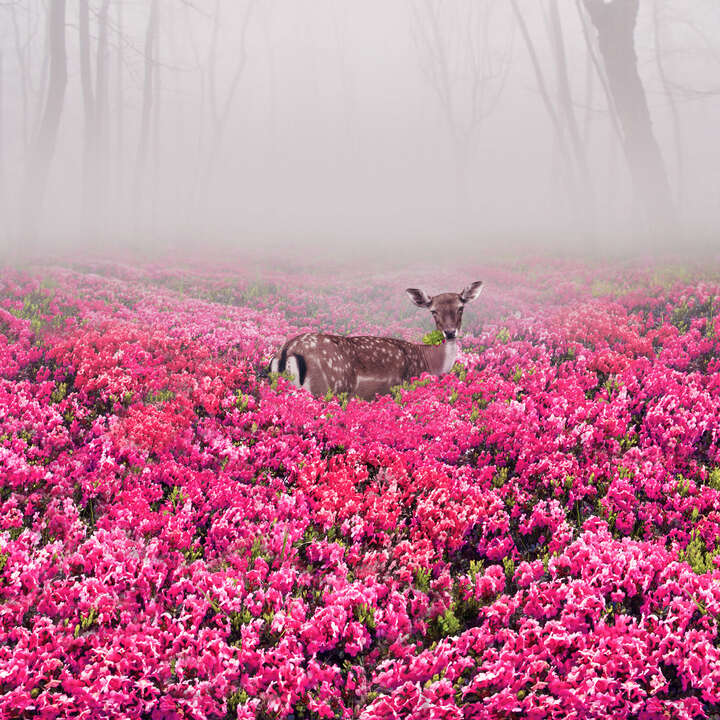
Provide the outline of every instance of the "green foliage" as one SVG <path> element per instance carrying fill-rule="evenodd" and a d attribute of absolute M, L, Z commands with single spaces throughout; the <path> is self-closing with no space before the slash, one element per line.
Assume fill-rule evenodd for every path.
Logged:
<path fill-rule="evenodd" d="M 260 557 L 269 563 L 272 559 L 267 550 L 264 540 L 261 536 L 256 536 L 250 551 L 251 563 Z"/>
<path fill-rule="evenodd" d="M 618 294 L 618 289 L 614 284 L 607 280 L 596 280 L 591 287 L 591 295 L 594 297 L 614 296 Z"/>
<path fill-rule="evenodd" d="M 390 393 L 394 400 L 398 405 L 402 405 L 402 398 L 401 391 L 410 391 L 419 387 L 423 387 L 430 383 L 432 378 L 426 377 L 427 378 L 417 379 L 413 381 L 407 381 L 401 384 L 390 388 Z"/>
<path fill-rule="evenodd" d="M 244 689 L 237 689 L 228 696 L 226 700 L 227 710 L 226 718 L 236 718 L 239 706 L 246 704 L 248 701 L 249 697 L 247 693 Z"/>
<path fill-rule="evenodd" d="M 681 334 L 686 334 L 689 330 L 693 319 L 700 318 L 705 318 L 706 322 L 705 332 L 706 336 L 710 337 L 714 336 L 715 330 L 714 324 L 715 322 L 715 296 L 701 302 L 697 298 L 693 297 L 683 301 L 673 309 L 670 319 L 671 323 L 676 326 Z"/>
<path fill-rule="evenodd" d="M 708 485 L 712 488 L 720 491 L 720 467 L 714 467 L 710 472 L 708 478 Z"/>
<path fill-rule="evenodd" d="M 456 361 L 451 369 L 451 372 L 456 375 L 457 378 L 463 383 L 467 378 L 467 369 Z"/>
<path fill-rule="evenodd" d="M 621 387 L 621 383 L 617 377 L 611 374 L 607 379 L 603 385 L 603 387 L 606 391 L 608 400 L 612 400 L 613 394 L 617 393 Z"/>
<path fill-rule="evenodd" d="M 247 286 L 243 291 L 241 296 L 243 301 L 246 303 L 256 299 L 265 297 L 271 295 L 277 295 L 278 290 L 277 286 L 271 282 L 257 282 Z"/>
<path fill-rule="evenodd" d="M 706 544 L 702 537 L 694 530 L 691 532 L 691 539 L 686 548 L 679 553 L 679 560 L 687 562 L 696 574 L 701 575 L 710 572 L 714 569 L 714 557 L 718 554 L 719 550 L 708 551 Z"/>
<path fill-rule="evenodd" d="M 2 573 L 3 572 L 7 562 L 9 555 L 5 553 L 0 553 L 0 573 Z"/>
<path fill-rule="evenodd" d="M 253 617 L 248 608 L 244 608 L 239 611 L 234 611 L 229 614 L 230 623 L 232 631 L 237 635 L 240 634 L 242 626 L 252 623 Z"/>
<path fill-rule="evenodd" d="M 427 345 L 439 345 L 443 344 L 444 339 L 444 335 L 442 331 L 435 329 L 428 333 L 423 336 L 423 343 Z"/>
<path fill-rule="evenodd" d="M 631 448 L 637 446 L 638 442 L 637 434 L 632 434 L 632 431 L 628 431 L 620 440 L 620 447 L 622 452 L 625 452 Z"/>
<path fill-rule="evenodd" d="M 374 608 L 370 605 L 363 604 L 354 606 L 354 615 L 356 620 L 364 625 L 370 630 L 374 630 L 376 626 L 374 615 Z"/>
<path fill-rule="evenodd" d="M 506 482 L 508 478 L 508 469 L 505 467 L 501 467 L 496 473 L 492 480 L 492 486 L 498 489 L 502 487 Z"/>
<path fill-rule="evenodd" d="M 514 576 L 515 572 L 515 563 L 513 559 L 509 557 L 505 557 L 503 560 L 503 564 L 507 582 L 511 582 Z"/>
<path fill-rule="evenodd" d="M 11 313 L 21 319 L 29 320 L 32 332 L 36 334 L 40 331 L 45 323 L 45 318 L 51 313 L 50 304 L 52 300 L 52 296 L 39 291 L 35 291 L 30 293 L 23 298 L 23 306 L 21 310 L 12 309 Z"/>
<path fill-rule="evenodd" d="M 690 322 L 690 309 L 686 301 L 683 301 L 680 305 L 676 306 L 673 311 L 671 317 L 671 323 L 677 327 L 681 334 L 685 333 L 689 330 Z"/>
<path fill-rule="evenodd" d="M 288 532 L 287 527 L 284 532 L 282 546 L 280 554 L 280 563 L 284 562 L 287 543 L 288 537 Z"/>
<path fill-rule="evenodd" d="M 346 409 L 349 399 L 349 393 L 347 392 L 335 393 L 329 388 L 324 397 L 325 402 L 329 402 L 336 398 L 337 401 L 343 409 Z"/>
<path fill-rule="evenodd" d="M 74 635 L 75 638 L 79 637 L 80 633 L 88 631 L 94 624 L 98 617 L 98 613 L 96 609 L 91 607 L 87 615 L 81 612 L 80 618 L 80 622 L 75 626 Z"/>
<path fill-rule="evenodd" d="M 185 558 L 187 564 L 191 564 L 197 560 L 201 559 L 204 555 L 204 551 L 201 545 L 195 545 L 182 551 L 183 555 Z"/>
<path fill-rule="evenodd" d="M 469 566 L 469 575 L 472 582 L 474 585 L 477 575 L 482 572 L 483 568 L 483 564 L 482 560 L 471 560 Z"/>
<path fill-rule="evenodd" d="M 51 401 L 54 403 L 59 403 L 66 397 L 67 393 L 68 387 L 66 382 L 60 382 L 51 394 Z"/>
<path fill-rule="evenodd" d="M 516 366 L 513 376 L 513 381 L 517 384 L 519 384 L 523 377 L 523 372 L 521 367 L 520 366 Z"/>
<path fill-rule="evenodd" d="M 250 397 L 246 395 L 239 389 L 236 393 L 235 407 L 241 412 L 245 412 L 248 408 L 249 402 Z"/>
<path fill-rule="evenodd" d="M 497 341 L 502 344 L 507 344 L 510 340 L 510 333 L 507 327 L 501 328 L 496 337 Z"/>
<path fill-rule="evenodd" d="M 420 591 L 425 593 L 429 593 L 430 587 L 430 580 L 431 574 L 429 569 L 423 568 L 421 567 L 416 570 L 415 575 L 415 585 Z"/>
<path fill-rule="evenodd" d="M 440 637 L 449 637 L 458 635 L 461 629 L 461 625 L 454 612 L 452 604 L 451 607 L 446 610 L 444 614 L 438 617 L 437 621 Z"/>
<path fill-rule="evenodd" d="M 178 507 L 183 504 L 186 498 L 183 494 L 182 487 L 178 486 L 173 486 L 172 490 L 169 496 L 169 501 L 172 505 L 174 510 L 177 511 Z"/>
<path fill-rule="evenodd" d="M 685 478 L 681 475 L 678 475 L 676 489 L 678 493 L 681 497 L 687 497 L 689 490 L 691 481 Z"/>
<path fill-rule="evenodd" d="M 109 397 L 110 402 L 113 404 L 120 402 L 124 407 L 129 407 L 134 396 L 133 391 L 126 391 L 120 396 L 113 394 L 112 393 Z M 146 402 L 150 402 L 150 400 L 146 398 Z"/>
<path fill-rule="evenodd" d="M 270 381 L 270 387 L 274 390 L 278 390 L 278 381 L 280 376 L 289 382 L 293 382 L 294 376 L 290 371 L 286 370 L 281 373 L 273 372 L 268 372 L 268 377 Z"/>
<path fill-rule="evenodd" d="M 154 392 L 148 392 L 145 398 L 145 404 L 162 404 L 175 398 L 175 393 L 168 389 L 162 389 Z"/>

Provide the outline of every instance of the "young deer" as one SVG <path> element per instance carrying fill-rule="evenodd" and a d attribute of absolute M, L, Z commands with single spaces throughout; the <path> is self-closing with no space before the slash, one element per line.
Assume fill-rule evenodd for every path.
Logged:
<path fill-rule="evenodd" d="M 388 394 L 392 387 L 426 372 L 439 376 L 448 372 L 453 365 L 457 354 L 457 335 L 460 330 L 464 306 L 479 296 L 483 282 L 477 281 L 465 287 L 461 293 L 444 293 L 431 297 L 421 290 L 413 288 L 405 290 L 417 306 L 429 309 L 437 327 L 444 335 L 445 341 L 442 345 L 416 344 L 390 337 L 370 336 L 342 336 L 319 333 L 306 333 L 288 340 L 277 355 L 272 359 L 269 368 L 271 372 L 290 371 L 296 386 L 308 389 L 316 396 L 323 396 L 330 390 L 333 394 L 345 393 L 370 401 L 376 394 Z"/>

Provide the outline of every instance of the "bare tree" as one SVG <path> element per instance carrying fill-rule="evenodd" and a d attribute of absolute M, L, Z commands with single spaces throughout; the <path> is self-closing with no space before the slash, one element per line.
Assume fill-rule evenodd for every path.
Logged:
<path fill-rule="evenodd" d="M 150 194 L 151 204 L 151 219 L 153 231 L 157 228 L 157 213 L 159 178 L 161 142 L 161 116 L 162 94 L 162 65 L 160 61 L 160 39 L 159 20 L 156 24 L 154 54 L 155 52 L 155 66 L 153 88 L 154 97 L 152 104 L 152 146 L 153 150 L 152 163 L 152 189 Z"/>
<path fill-rule="evenodd" d="M 97 178 L 93 167 L 95 160 L 95 101 L 92 77 L 89 18 L 89 5 L 88 0 L 78 0 L 78 21 L 80 64 L 80 76 L 83 100 L 84 118 L 83 182 L 83 210 L 86 218 L 95 203 L 95 190 L 97 186 Z"/>
<path fill-rule="evenodd" d="M 138 220 L 141 213 L 140 201 L 141 197 L 141 186 L 145 178 L 151 125 L 152 109 L 154 97 L 153 88 L 155 65 L 155 48 L 158 29 L 158 0 L 152 0 L 145 34 L 144 57 L 144 78 L 140 137 L 137 156 L 133 192 L 133 209 Z"/>
<path fill-rule="evenodd" d="M 118 208 L 123 207 L 125 198 L 124 191 L 124 178 L 125 166 L 124 147 L 125 143 L 124 130 L 124 77 L 123 79 L 125 56 L 124 17 L 124 0 L 116 0 L 116 55 L 115 78 L 115 150 L 114 154 L 115 176 L 115 198 Z"/>
<path fill-rule="evenodd" d="M 239 30 L 236 34 L 237 42 L 233 50 L 235 62 L 229 86 L 223 102 L 220 101 L 217 86 L 217 61 L 219 33 L 222 22 L 221 17 L 221 0 L 216 0 L 213 21 L 212 35 L 208 59 L 208 85 L 212 127 L 213 131 L 211 144 L 208 154 L 208 159 L 205 176 L 205 190 L 211 181 L 219 153 L 221 149 L 230 113 L 247 60 L 246 44 L 247 40 L 247 32 L 255 0 L 246 0 Z"/>
<path fill-rule="evenodd" d="M 29 125 L 29 69 L 27 59 L 28 48 L 31 39 L 29 35 L 23 42 L 20 27 L 17 15 L 17 8 L 15 4 L 11 4 L 9 8 L 13 27 L 16 56 L 21 78 L 20 86 L 21 90 L 21 103 L 23 123 L 23 143 L 26 151 L 30 143 Z M 29 13 L 29 8 L 25 10 Z"/>
<path fill-rule="evenodd" d="M 98 35 L 96 59 L 95 114 L 94 118 L 95 150 L 96 155 L 95 162 L 98 184 L 97 195 L 98 211 L 102 219 L 108 190 L 108 121 L 109 117 L 108 62 L 108 20 L 110 0 L 102 0 L 97 20 L 98 30 Z"/>
<path fill-rule="evenodd" d="M 199 106 L 201 110 L 198 116 L 198 129 L 196 145 L 196 165 L 193 170 L 188 185 L 188 193 L 186 205 L 187 220 L 185 224 L 190 224 L 194 205 L 197 201 L 199 188 L 201 181 L 202 169 L 205 165 L 202 161 L 205 144 L 205 109 L 207 102 L 207 68 L 201 56 L 194 30 L 195 14 L 191 15 L 190 11 L 195 9 L 185 3 L 184 20 L 195 62 L 195 69 L 198 75 Z"/>
<path fill-rule="evenodd" d="M 671 114 L 675 147 L 675 161 L 677 178 L 676 197 L 678 208 L 682 206 L 684 198 L 684 157 L 682 133 L 678 108 L 675 96 L 675 92 L 667 72 L 665 62 L 665 52 L 663 29 L 660 4 L 654 0 L 653 5 L 653 24 L 655 59 L 658 73 Z"/>
<path fill-rule="evenodd" d="M 636 195 L 644 210 L 647 224 L 650 229 L 667 232 L 675 227 L 674 204 L 662 156 L 654 134 L 645 92 L 638 70 L 634 38 L 639 0 L 584 0 L 584 6 L 595 27 L 606 76 L 609 93 L 620 123 L 624 148 Z"/>
<path fill-rule="evenodd" d="M 68 76 L 66 42 L 66 0 L 54 0 L 49 6 L 49 50 L 50 54 L 48 88 L 40 125 L 31 147 L 23 195 L 23 212 L 24 234 L 28 249 L 32 249 L 34 243 L 36 222 L 43 204 L 47 183 L 48 174 L 55 151 L 59 126 L 64 104 Z"/>
<path fill-rule="evenodd" d="M 83 100 L 85 124 L 83 162 L 83 213 L 86 225 L 94 231 L 98 220 L 101 216 L 103 200 L 106 193 L 104 166 L 106 160 L 105 145 L 107 138 L 106 128 L 108 109 L 107 73 L 108 27 L 109 0 L 103 0 L 97 15 L 97 29 L 98 33 L 95 68 L 95 81 L 93 75 L 88 0 L 79 0 L 78 4 L 79 16 L 78 21 L 80 60 L 80 75 Z"/>
<path fill-rule="evenodd" d="M 558 5 L 558 0 L 549 0 L 549 32 L 555 61 L 558 105 L 563 124 L 569 138 L 582 187 L 580 197 L 585 221 L 592 225 L 594 216 L 594 192 L 589 172 L 585 148 L 577 122 L 568 73 L 564 37 Z"/>
<path fill-rule="evenodd" d="M 42 16 L 44 20 L 44 39 L 39 83 L 35 99 L 35 106 L 33 110 L 34 121 L 32 132 L 37 134 L 40 124 L 49 81 L 50 49 L 50 39 L 51 35 L 50 28 L 51 14 L 45 11 Z"/>
<path fill-rule="evenodd" d="M 582 220 L 582 197 L 578 189 L 575 166 L 571 152 L 568 146 L 562 120 L 550 91 L 541 62 L 531 35 L 524 17 L 520 10 L 516 0 L 511 0 L 511 4 L 527 50 L 530 57 L 542 101 L 552 125 L 555 144 L 562 161 L 560 165 L 563 183 L 566 189 L 570 211 L 575 217 L 579 224 Z"/>
<path fill-rule="evenodd" d="M 496 107 L 505 85 L 511 63 L 512 49 L 512 33 L 508 32 L 499 45 L 492 41 L 497 16 L 503 4 L 490 0 L 471 0 L 450 4 L 445 3 L 441 0 L 417 0 L 414 4 L 415 40 L 420 50 L 423 71 L 438 100 L 450 138 L 455 169 L 456 195 L 460 212 L 464 215 L 469 205 L 468 172 L 479 130 L 483 121 Z"/>

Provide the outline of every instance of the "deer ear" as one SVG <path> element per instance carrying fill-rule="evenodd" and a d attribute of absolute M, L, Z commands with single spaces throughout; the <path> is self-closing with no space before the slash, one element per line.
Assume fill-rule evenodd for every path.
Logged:
<path fill-rule="evenodd" d="M 464 304 L 476 299 L 479 295 L 482 289 L 483 284 L 482 281 L 477 281 L 472 283 L 464 288 L 460 295 L 460 300 Z"/>
<path fill-rule="evenodd" d="M 406 291 L 410 297 L 413 303 L 420 307 L 427 308 L 431 303 L 431 299 L 426 293 L 421 290 L 414 288 L 407 288 Z"/>

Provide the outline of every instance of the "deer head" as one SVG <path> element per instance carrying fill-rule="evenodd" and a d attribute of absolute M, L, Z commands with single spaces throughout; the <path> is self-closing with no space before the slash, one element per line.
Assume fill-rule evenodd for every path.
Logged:
<path fill-rule="evenodd" d="M 482 289 L 482 281 L 476 281 L 467 286 L 459 293 L 444 293 L 430 297 L 423 290 L 409 287 L 406 291 L 415 305 L 429 309 L 436 324 L 436 328 L 442 332 L 446 340 L 454 340 L 460 331 L 464 306 L 478 297 Z"/>

